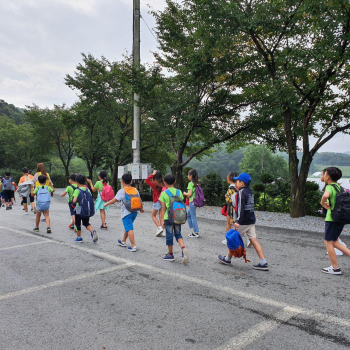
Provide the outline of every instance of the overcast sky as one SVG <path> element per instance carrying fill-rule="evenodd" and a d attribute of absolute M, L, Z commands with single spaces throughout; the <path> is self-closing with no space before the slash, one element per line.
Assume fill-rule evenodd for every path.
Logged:
<path fill-rule="evenodd" d="M 81 53 L 90 53 L 96 57 L 104 56 L 111 60 L 121 60 L 126 50 L 131 52 L 132 46 L 132 10 L 133 0 L 0 0 L 0 98 L 21 108 L 34 103 L 42 107 L 51 107 L 55 104 L 66 104 L 70 106 L 76 99 L 75 93 L 64 84 L 64 78 L 66 74 L 73 74 L 76 66 L 81 62 Z M 146 62 L 153 62 L 153 56 L 151 52 L 156 50 L 157 44 L 155 39 L 141 20 L 141 61 Z M 340 135 L 330 142 L 321 150 L 335 152 L 350 151 L 350 136 Z M 150 4 L 154 10 L 162 10 L 165 5 L 165 0 L 141 0 L 141 9 L 143 17 L 152 29 L 156 23 L 148 13 L 149 8 L 146 4 Z"/>

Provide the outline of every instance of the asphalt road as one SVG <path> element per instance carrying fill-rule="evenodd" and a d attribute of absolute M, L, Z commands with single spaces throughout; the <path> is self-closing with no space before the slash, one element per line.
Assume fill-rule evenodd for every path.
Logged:
<path fill-rule="evenodd" d="M 349 294 L 350 262 L 349 257 L 340 257 L 339 262 L 344 272 L 342 276 L 324 275 L 319 269 L 330 265 L 323 244 L 322 234 L 263 227 L 257 227 L 257 234 L 270 266 L 270 272 L 256 271 L 251 266 L 259 261 L 252 247 L 248 249 L 248 258 L 253 262 L 245 264 L 243 259 L 233 260 L 232 266 L 221 265 L 217 260 L 217 254 L 226 254 L 226 247 L 222 244 L 224 223 L 216 220 L 199 219 L 202 238 L 190 240 L 187 224 L 183 228 L 184 239 L 190 255 L 190 264 L 182 265 L 179 247 L 175 248 L 176 262 L 163 262 L 162 257 L 167 251 L 164 238 L 155 238 L 155 227 L 148 212 L 139 215 L 135 223 L 136 242 L 139 252 L 131 253 L 116 244 L 123 231 L 119 207 L 113 206 L 107 216 L 108 231 L 98 230 L 101 224 L 98 213 L 91 220 L 99 235 L 99 242 L 93 243 L 87 231 L 83 231 L 84 244 L 74 244 L 75 234 L 68 229 L 69 215 L 66 200 L 55 195 L 51 207 L 52 233 L 47 235 L 42 222 L 39 233 L 33 233 L 34 215 L 23 216 L 22 206 L 15 205 L 12 211 L 0 210 L 0 349 L 109 349 L 309 349 L 348 349 L 350 345 L 350 298 Z M 342 238 L 350 246 L 350 236 Z"/>

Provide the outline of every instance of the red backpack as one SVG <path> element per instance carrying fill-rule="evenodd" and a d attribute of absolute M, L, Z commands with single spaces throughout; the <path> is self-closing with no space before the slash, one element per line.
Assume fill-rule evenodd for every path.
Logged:
<path fill-rule="evenodd" d="M 114 191 L 112 187 L 113 186 L 108 185 L 107 183 L 103 183 L 103 188 L 102 193 L 99 191 L 101 198 L 104 202 L 106 202 L 112 200 L 115 196 Z"/>

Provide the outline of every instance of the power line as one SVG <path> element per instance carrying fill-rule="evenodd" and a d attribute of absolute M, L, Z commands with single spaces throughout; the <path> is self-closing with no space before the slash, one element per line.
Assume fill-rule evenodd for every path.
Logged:
<path fill-rule="evenodd" d="M 142 15 L 140 16 L 147 27 L 156 41 L 159 43 L 159 42 L 155 35 L 154 34 L 153 30 L 150 28 L 144 19 Z"/>

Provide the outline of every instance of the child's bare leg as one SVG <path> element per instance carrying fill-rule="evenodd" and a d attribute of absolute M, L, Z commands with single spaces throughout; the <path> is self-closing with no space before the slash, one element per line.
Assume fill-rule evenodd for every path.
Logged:
<path fill-rule="evenodd" d="M 106 221 L 105 223 L 106 217 L 106 213 L 105 209 L 100 209 L 100 213 L 102 224 L 102 226 L 106 226 Z"/>
<path fill-rule="evenodd" d="M 71 218 L 72 225 L 75 226 L 75 215 L 72 215 Z"/>
<path fill-rule="evenodd" d="M 231 218 L 228 214 L 227 217 L 226 228 L 226 232 L 228 232 L 231 228 L 232 227 L 231 222 Z"/>
<path fill-rule="evenodd" d="M 265 259 L 262 247 L 261 246 L 257 240 L 256 238 L 251 238 L 250 241 L 253 246 L 254 247 L 259 258 L 260 259 Z"/>
<path fill-rule="evenodd" d="M 230 251 L 229 249 L 227 256 L 227 257 L 231 259 L 233 256 L 231 252 Z"/>
<path fill-rule="evenodd" d="M 76 231 L 77 237 L 81 237 L 81 229 L 80 231 Z"/>
<path fill-rule="evenodd" d="M 185 246 L 184 243 L 183 239 L 179 238 L 181 239 L 178 239 L 178 242 L 181 248 L 183 248 Z"/>
<path fill-rule="evenodd" d="M 160 227 L 160 224 L 157 218 L 157 213 L 159 212 L 155 209 L 152 209 L 152 214 L 151 214 L 153 222 L 154 222 L 157 227 Z"/>
<path fill-rule="evenodd" d="M 26 213 L 28 210 L 28 205 L 25 203 L 23 203 L 23 207 Z"/>
<path fill-rule="evenodd" d="M 50 222 L 49 211 L 44 211 L 43 215 L 44 215 L 46 221 L 47 227 L 50 227 Z"/>
<path fill-rule="evenodd" d="M 133 230 L 131 230 L 127 232 L 127 238 L 128 236 L 132 247 L 136 246 L 135 245 L 135 241 L 134 234 Z"/>
<path fill-rule="evenodd" d="M 337 242 L 331 241 L 324 241 L 327 251 L 331 264 L 333 268 L 337 268 L 338 266 L 335 249 L 334 248 L 334 243 L 338 243 Z"/>
<path fill-rule="evenodd" d="M 37 212 L 36 215 L 36 226 L 38 229 L 40 222 L 41 212 Z"/>
<path fill-rule="evenodd" d="M 86 227 L 87 230 L 91 232 L 93 231 L 93 227 L 90 225 Z"/>
<path fill-rule="evenodd" d="M 124 230 L 124 235 L 122 241 L 122 242 L 126 242 L 126 241 L 128 237 L 128 233 L 125 231 Z"/>
<path fill-rule="evenodd" d="M 333 246 L 348 256 L 350 256 L 350 249 L 348 248 L 344 245 L 339 242 L 339 240 L 335 242 L 333 242 Z"/>
<path fill-rule="evenodd" d="M 169 246 L 168 245 L 168 250 L 170 255 L 173 255 L 173 245 Z"/>

